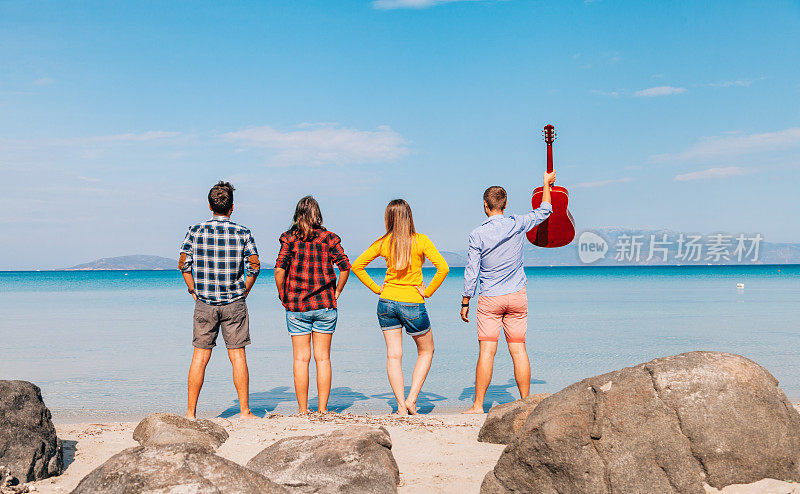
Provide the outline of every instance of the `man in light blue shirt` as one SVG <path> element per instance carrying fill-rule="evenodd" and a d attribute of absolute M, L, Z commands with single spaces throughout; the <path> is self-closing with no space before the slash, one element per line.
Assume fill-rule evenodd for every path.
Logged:
<path fill-rule="evenodd" d="M 527 296 L 525 288 L 527 280 L 524 272 L 523 249 L 528 231 L 548 218 L 552 211 L 550 187 L 555 180 L 555 172 L 543 174 L 543 199 L 540 207 L 524 215 L 503 216 L 507 201 L 506 191 L 500 186 L 489 187 L 484 193 L 484 210 L 488 219 L 470 234 L 461 313 L 463 322 L 469 322 L 469 303 L 480 283 L 480 294 L 477 307 L 477 322 L 479 346 L 479 355 L 476 370 L 474 405 L 462 413 L 484 413 L 483 401 L 492 377 L 494 357 L 496 353 L 500 331 L 504 332 L 513 362 L 515 379 L 522 399 L 527 397 L 530 389 L 530 364 L 525 345 L 527 326 Z"/>

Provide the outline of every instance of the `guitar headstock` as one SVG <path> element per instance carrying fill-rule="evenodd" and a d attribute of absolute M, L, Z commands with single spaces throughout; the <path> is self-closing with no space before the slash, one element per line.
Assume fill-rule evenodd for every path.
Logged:
<path fill-rule="evenodd" d="M 543 132 L 544 139 L 547 144 L 550 145 L 553 143 L 556 138 L 556 134 L 555 129 L 553 125 L 548 124 L 544 127 Z"/>

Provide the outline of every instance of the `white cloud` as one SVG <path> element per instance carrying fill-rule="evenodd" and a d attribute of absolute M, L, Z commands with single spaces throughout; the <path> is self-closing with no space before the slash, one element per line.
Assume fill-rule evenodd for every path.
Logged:
<path fill-rule="evenodd" d="M 712 87 L 731 87 L 735 86 L 742 87 L 749 87 L 753 82 L 749 80 L 734 80 L 732 81 L 727 81 L 711 83 L 708 83 L 707 86 Z"/>
<path fill-rule="evenodd" d="M 594 94 L 596 95 L 612 97 L 616 98 L 620 96 L 620 92 L 616 91 L 611 91 L 593 90 L 589 90 L 590 94 Z"/>
<path fill-rule="evenodd" d="M 47 77 L 43 77 L 33 81 L 32 84 L 36 86 L 43 86 L 52 84 L 55 82 L 54 79 Z"/>
<path fill-rule="evenodd" d="M 635 92 L 635 96 L 642 97 L 651 97 L 681 94 L 687 92 L 686 88 L 669 86 L 659 86 L 640 90 Z"/>
<path fill-rule="evenodd" d="M 715 179 L 723 178 L 727 177 L 744 175 L 751 172 L 740 167 L 733 166 L 731 167 L 717 167 L 695 172 L 680 174 L 675 177 L 675 181 L 689 181 Z"/>
<path fill-rule="evenodd" d="M 142 142 L 146 142 L 159 140 L 163 140 L 180 136 L 181 132 L 153 131 L 149 131 L 141 133 L 128 133 L 89 137 L 75 140 L 81 143 L 119 143 Z"/>
<path fill-rule="evenodd" d="M 100 144 L 116 144 L 137 143 L 164 140 L 180 136 L 181 132 L 151 131 L 139 133 L 128 133 L 94 136 L 88 136 L 64 138 L 49 138 L 22 140 L 0 139 L 0 150 L 4 147 L 65 147 L 82 146 Z"/>
<path fill-rule="evenodd" d="M 259 148 L 271 150 L 276 153 L 269 158 L 269 164 L 279 166 L 311 165 L 367 163 L 377 163 L 393 161 L 409 153 L 408 144 L 402 136 L 387 126 L 379 126 L 374 132 L 344 127 L 334 124 L 325 124 L 302 124 L 298 130 L 281 131 L 267 125 L 221 134 L 221 138 L 245 148 Z"/>
<path fill-rule="evenodd" d="M 481 1 L 479 0 L 373 0 L 372 4 L 373 8 L 382 10 L 401 9 L 422 9 L 442 4 L 466 1 Z"/>
<path fill-rule="evenodd" d="M 592 188 L 601 187 L 614 184 L 631 182 L 633 179 L 629 177 L 623 177 L 625 178 L 612 179 L 600 181 L 590 182 L 583 182 L 576 184 L 571 187 L 578 188 Z"/>
<path fill-rule="evenodd" d="M 709 137 L 703 139 L 682 152 L 670 154 L 662 154 L 651 156 L 649 161 L 658 163 L 669 162 L 702 161 L 713 159 L 728 158 L 760 152 L 768 152 L 800 147 L 800 127 L 795 127 L 774 132 L 754 134 L 736 135 L 728 135 Z"/>
<path fill-rule="evenodd" d="M 179 132 L 148 131 L 139 133 L 125 133 L 104 135 L 69 137 L 22 139 L 8 139 L 0 138 L 0 170 L 24 169 L 36 164 L 55 163 L 64 163 L 72 159 L 91 160 L 115 155 L 117 160 L 122 156 L 130 157 L 142 152 L 156 152 L 162 155 L 166 146 L 171 147 L 181 144 L 186 144 L 186 137 Z"/>

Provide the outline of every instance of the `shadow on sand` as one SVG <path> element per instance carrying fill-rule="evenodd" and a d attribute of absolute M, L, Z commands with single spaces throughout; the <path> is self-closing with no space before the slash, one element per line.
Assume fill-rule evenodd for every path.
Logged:
<path fill-rule="evenodd" d="M 487 412 L 492 406 L 512 402 L 518 399 L 516 395 L 511 393 L 517 389 L 515 379 L 510 378 L 506 384 L 500 385 L 490 385 L 485 396 L 483 406 L 484 412 Z M 460 401 L 470 401 L 474 399 L 475 391 L 475 385 L 463 389 L 458 399 Z M 541 384 L 546 384 L 546 381 L 534 379 L 530 380 L 532 385 Z"/>
<path fill-rule="evenodd" d="M 419 414 L 429 414 L 435 407 L 435 402 L 446 400 L 447 398 L 441 395 L 422 391 L 418 397 L 417 404 Z M 385 400 L 392 409 L 392 413 L 396 413 L 398 409 L 397 403 L 394 394 L 390 392 L 377 394 L 370 397 Z M 410 386 L 405 387 L 405 394 L 407 395 L 410 390 Z"/>
<path fill-rule="evenodd" d="M 77 441 L 73 440 L 62 440 L 63 464 L 64 471 L 74 462 L 77 448 Z"/>
<path fill-rule="evenodd" d="M 370 400 L 370 398 L 362 393 L 355 391 L 348 387 L 338 387 L 332 389 L 328 402 L 328 410 L 333 412 L 340 413 L 350 408 L 358 401 Z M 315 410 L 318 409 L 319 402 L 318 397 L 309 400 L 309 409 Z"/>
<path fill-rule="evenodd" d="M 269 390 L 250 394 L 250 407 L 253 414 L 262 417 L 276 409 L 282 402 L 296 403 L 296 396 L 289 386 L 280 386 Z M 327 409 L 338 413 L 344 411 L 353 406 L 356 401 L 361 401 L 370 399 L 369 397 L 348 387 L 338 387 L 331 390 Z M 233 404 L 217 416 L 221 418 L 228 418 L 239 414 L 239 405 L 238 400 L 234 400 Z M 318 407 L 318 397 L 309 400 L 309 409 L 315 411 Z"/>

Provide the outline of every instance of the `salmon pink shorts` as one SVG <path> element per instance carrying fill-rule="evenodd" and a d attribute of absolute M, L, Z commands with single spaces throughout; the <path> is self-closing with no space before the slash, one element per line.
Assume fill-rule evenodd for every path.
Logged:
<path fill-rule="evenodd" d="M 479 341 L 498 341 L 501 329 L 505 332 L 506 342 L 525 342 L 527 329 L 527 296 L 526 289 L 524 288 L 517 292 L 505 295 L 492 297 L 480 295 L 478 299 L 477 310 L 477 329 Z"/>

